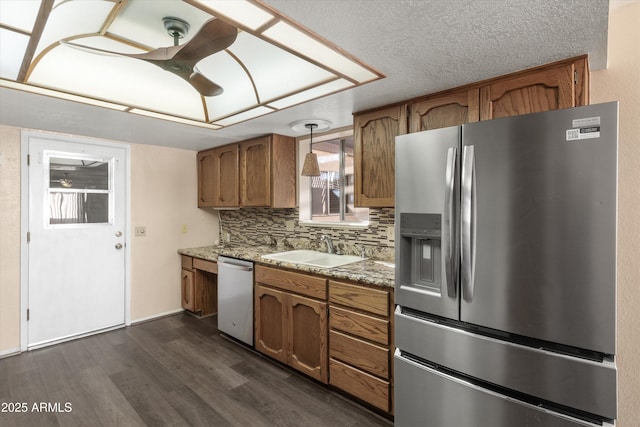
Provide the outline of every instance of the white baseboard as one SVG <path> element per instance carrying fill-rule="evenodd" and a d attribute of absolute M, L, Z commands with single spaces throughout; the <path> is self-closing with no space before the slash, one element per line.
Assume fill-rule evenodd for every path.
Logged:
<path fill-rule="evenodd" d="M 185 310 L 181 308 L 181 309 L 174 310 L 162 313 L 161 313 L 146 317 L 133 320 L 132 320 L 130 324 L 133 325 L 146 322 L 164 317 L 166 317 L 181 313 L 185 311 Z"/>
<path fill-rule="evenodd" d="M 0 351 L 0 359 L 6 357 L 13 356 L 21 353 L 21 351 L 20 347 L 17 347 L 15 348 L 3 350 Z"/>

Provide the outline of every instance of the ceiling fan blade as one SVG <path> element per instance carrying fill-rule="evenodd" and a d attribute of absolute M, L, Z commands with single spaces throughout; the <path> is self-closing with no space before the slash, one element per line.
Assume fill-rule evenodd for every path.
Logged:
<path fill-rule="evenodd" d="M 182 78 L 188 82 L 203 96 L 215 96 L 223 93 L 223 88 L 214 83 L 194 68 L 196 63 L 202 59 L 226 48 L 232 44 L 237 38 L 237 28 L 218 19 L 214 18 L 204 24 L 189 42 L 182 45 L 158 48 L 142 54 L 132 54 L 120 53 L 64 41 L 58 41 L 61 45 L 70 47 L 91 53 L 140 59 L 153 64 Z"/>
<path fill-rule="evenodd" d="M 215 96 L 219 95 L 223 93 L 223 88 L 210 80 L 198 71 L 196 70 L 190 75 L 188 80 L 191 84 L 201 95 L 206 96 Z"/>
<path fill-rule="evenodd" d="M 63 46 L 73 48 L 82 51 L 94 54 L 109 56 L 127 57 L 131 57 L 133 55 L 111 51 L 98 48 L 87 46 L 74 43 L 63 40 L 59 40 L 59 44 Z"/>
<path fill-rule="evenodd" d="M 180 46 L 178 50 L 173 54 L 172 59 L 175 61 L 193 61 L 197 62 L 206 57 L 222 50 L 230 46 L 236 40 L 238 31 L 237 28 L 219 19 L 214 18 L 202 24 L 203 25 L 193 37 L 193 38 L 186 43 Z"/>

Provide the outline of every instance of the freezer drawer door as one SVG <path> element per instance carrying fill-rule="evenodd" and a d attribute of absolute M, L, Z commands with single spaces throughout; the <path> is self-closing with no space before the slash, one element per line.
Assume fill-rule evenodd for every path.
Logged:
<path fill-rule="evenodd" d="M 470 196 L 462 199 L 461 218 L 471 217 L 472 226 L 461 225 L 463 257 L 466 251 L 471 264 L 464 262 L 461 268 L 463 278 L 470 277 L 468 283 L 463 280 L 460 320 L 502 331 L 609 354 L 615 354 L 617 157 L 617 103 L 608 103 L 469 124 L 463 127 L 463 153 L 468 154 L 460 168 L 472 184 L 467 189 L 463 175 L 461 192 Z"/>
<path fill-rule="evenodd" d="M 395 313 L 395 343 L 398 348 L 416 357 L 476 379 L 527 395 L 534 399 L 552 402 L 609 419 L 616 419 L 617 371 L 614 362 L 600 362 L 569 356 L 493 338 L 437 323 L 405 313 L 398 307 Z"/>
<path fill-rule="evenodd" d="M 432 427 L 476 427 L 481 426 L 504 427 L 522 426 L 535 427 L 571 427 L 584 426 L 595 427 L 595 424 L 572 418 L 504 396 L 403 357 L 396 350 L 395 361 L 395 426 L 402 427 L 427 426 Z"/>

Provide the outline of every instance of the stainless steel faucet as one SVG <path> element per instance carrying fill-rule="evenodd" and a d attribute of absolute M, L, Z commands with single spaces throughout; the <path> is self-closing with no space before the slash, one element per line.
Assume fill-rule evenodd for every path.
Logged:
<path fill-rule="evenodd" d="M 321 241 L 326 241 L 327 247 L 327 251 L 329 254 L 333 254 L 334 253 L 334 249 L 332 241 L 330 236 L 325 234 L 321 236 Z"/>

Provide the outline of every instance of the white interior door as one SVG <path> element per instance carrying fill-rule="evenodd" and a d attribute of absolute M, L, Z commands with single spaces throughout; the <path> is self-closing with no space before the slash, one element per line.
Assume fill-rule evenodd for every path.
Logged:
<path fill-rule="evenodd" d="M 29 183 L 28 294 L 28 347 L 33 348 L 125 324 L 126 198 L 126 149 L 113 144 L 101 145 L 31 136 L 28 141 L 29 163 L 28 179 Z"/>

